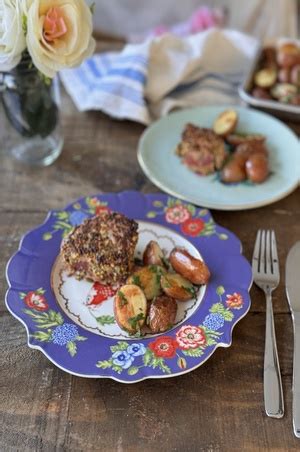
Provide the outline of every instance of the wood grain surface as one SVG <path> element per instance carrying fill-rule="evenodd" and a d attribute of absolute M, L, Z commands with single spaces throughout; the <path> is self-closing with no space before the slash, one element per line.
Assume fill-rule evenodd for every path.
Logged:
<path fill-rule="evenodd" d="M 292 342 L 292 326 L 284 290 L 284 264 L 289 247 L 300 238 L 300 188 L 283 200 L 264 208 L 238 212 L 212 212 L 216 221 L 236 233 L 243 243 L 245 256 L 250 260 L 257 228 L 275 228 L 278 241 L 282 277 L 279 288 L 274 294 L 275 319 L 287 414 L 282 420 L 268 419 L 264 412 L 262 379 L 264 346 L 265 304 L 263 294 L 253 286 L 251 311 L 234 329 L 232 347 L 218 349 L 204 365 L 193 372 L 180 377 L 158 380 L 149 380 L 133 385 L 125 385 L 109 380 L 91 380 L 70 376 L 52 365 L 41 352 L 27 348 L 25 328 L 7 312 L 3 301 L 7 285 L 4 276 L 6 262 L 17 248 L 21 235 L 41 222 L 49 209 L 60 208 L 80 196 L 106 191 L 133 189 L 149 192 L 158 191 L 144 176 L 137 162 L 136 149 L 143 127 L 134 123 L 116 121 L 100 113 L 78 113 L 69 98 L 63 95 L 65 146 L 60 159 L 50 168 L 35 170 L 26 168 L 1 154 L 0 177 L 0 269 L 3 276 L 0 281 L 0 450 L 4 452 L 15 451 L 182 451 L 300 450 L 300 442 L 293 436 L 291 414 Z M 0 123 L 0 136 L 5 138 L 7 132 Z"/>

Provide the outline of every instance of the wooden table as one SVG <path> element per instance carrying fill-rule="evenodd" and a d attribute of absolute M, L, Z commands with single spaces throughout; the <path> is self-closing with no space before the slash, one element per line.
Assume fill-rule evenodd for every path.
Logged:
<path fill-rule="evenodd" d="M 285 417 L 281 420 L 267 418 L 264 412 L 262 375 L 263 367 L 265 317 L 265 301 L 262 293 L 253 286 L 251 311 L 234 329 L 232 347 L 218 349 L 204 365 L 191 373 L 175 378 L 145 381 L 134 385 L 124 385 L 111 380 L 91 380 L 70 376 L 52 365 L 41 352 L 27 348 L 25 328 L 6 311 L 4 297 L 7 286 L 4 276 L 1 280 L 0 393 L 0 450 L 4 452 L 13 451 L 166 451 L 283 450 L 300 450 L 300 441 L 293 436 L 291 415 L 292 345 L 292 326 L 284 288 L 284 265 L 288 250 L 295 241 L 300 240 L 300 188 L 283 200 L 264 208 L 241 212 L 212 212 L 216 221 L 236 233 L 243 243 L 245 256 L 250 260 L 257 228 L 274 228 L 278 239 L 282 278 L 280 286 L 274 294 L 275 320 L 286 407 Z M 0 171 L 0 265 L 3 276 L 6 262 L 17 248 L 21 236 L 29 229 L 42 222 L 49 209 L 60 208 L 78 197 L 103 191 L 118 191 L 130 188 L 150 193 L 157 190 L 146 178 L 139 167 L 136 157 L 136 148 L 143 126 L 129 122 L 118 122 L 100 113 L 79 114 L 69 98 L 64 94 L 63 101 L 64 111 L 65 145 L 62 155 L 54 165 L 48 168 L 36 170 L 25 168 L 2 155 Z M 0 135 L 5 137 L 5 132 L 0 126 Z"/>

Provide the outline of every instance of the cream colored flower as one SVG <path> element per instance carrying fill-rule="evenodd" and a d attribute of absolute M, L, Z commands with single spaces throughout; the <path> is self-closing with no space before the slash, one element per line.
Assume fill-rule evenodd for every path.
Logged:
<path fill-rule="evenodd" d="M 20 61 L 22 52 L 25 50 L 26 42 L 24 32 L 22 26 L 22 13 L 19 0 L 0 0 L 0 71 L 8 71 L 15 67 Z"/>
<path fill-rule="evenodd" d="M 84 59 L 88 57 L 93 53 L 95 46 L 95 42 L 92 36 L 92 15 L 90 10 L 84 0 L 23 0 L 25 6 L 27 18 L 27 47 L 34 64 L 42 73 L 51 78 L 55 76 L 56 72 L 65 68 L 77 66 L 81 64 Z"/>

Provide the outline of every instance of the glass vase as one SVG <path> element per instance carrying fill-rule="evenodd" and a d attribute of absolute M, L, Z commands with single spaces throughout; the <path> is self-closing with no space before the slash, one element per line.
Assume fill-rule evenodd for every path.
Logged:
<path fill-rule="evenodd" d="M 59 109 L 60 101 L 58 79 L 49 80 L 43 77 L 32 64 L 29 56 L 25 55 L 17 67 L 10 72 L 0 74 L 0 85 L 3 120 L 1 126 L 1 133 L 4 137 L 4 148 L 6 152 L 22 162 L 32 166 L 47 166 L 54 162 L 61 153 L 63 145 L 63 137 L 61 129 Z"/>

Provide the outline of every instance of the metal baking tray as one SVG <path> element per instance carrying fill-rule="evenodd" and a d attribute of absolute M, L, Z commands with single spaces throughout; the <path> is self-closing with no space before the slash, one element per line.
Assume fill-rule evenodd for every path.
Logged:
<path fill-rule="evenodd" d="M 262 51 L 263 47 L 260 46 L 252 63 L 249 71 L 242 85 L 238 89 L 239 94 L 240 98 L 250 106 L 264 111 L 268 113 L 288 121 L 296 122 L 300 122 L 300 106 L 286 104 L 273 100 L 259 99 L 251 95 L 251 91 L 253 87 L 253 81 L 254 75 L 257 69 L 262 56 Z M 276 42 L 271 43 L 276 46 Z M 278 42 L 282 42 L 281 38 Z"/>

